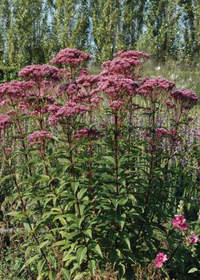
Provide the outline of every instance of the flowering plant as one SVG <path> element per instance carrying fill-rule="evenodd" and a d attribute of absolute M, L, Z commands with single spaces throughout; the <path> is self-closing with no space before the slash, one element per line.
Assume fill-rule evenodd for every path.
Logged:
<path fill-rule="evenodd" d="M 35 279 L 95 279 L 95 273 L 100 270 L 104 271 L 108 264 L 118 275 L 118 279 L 131 279 L 139 267 L 151 267 L 153 278 L 164 276 L 183 280 L 191 266 L 197 266 L 198 231 L 194 225 L 198 224 L 197 187 L 199 183 L 200 169 L 198 114 L 197 110 L 199 98 L 189 90 L 176 90 L 174 83 L 165 79 L 142 77 L 142 66 L 150 56 L 142 52 L 128 51 L 120 51 L 112 61 L 108 61 L 103 64 L 104 70 L 98 75 L 90 75 L 85 68 L 90 56 L 82 51 L 68 48 L 60 51 L 51 62 L 59 67 L 48 65 L 30 65 L 21 70 L 19 76 L 26 81 L 14 81 L 0 85 L 0 98 L 1 110 L 0 119 L 1 185 L 6 192 L 8 197 L 2 205 L 5 219 L 14 227 L 22 229 L 16 235 L 21 242 L 26 260 L 22 270 L 31 265 Z M 177 211 L 180 201 L 184 201 L 181 210 L 174 216 Z M 189 114 L 194 117 L 188 122 Z"/>

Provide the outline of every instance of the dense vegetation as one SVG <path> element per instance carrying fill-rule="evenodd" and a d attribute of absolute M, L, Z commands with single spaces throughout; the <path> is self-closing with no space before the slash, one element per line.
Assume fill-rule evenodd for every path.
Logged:
<path fill-rule="evenodd" d="M 119 50 L 138 49 L 149 52 L 155 59 L 164 61 L 166 58 L 181 59 L 185 59 L 189 62 L 194 61 L 199 57 L 200 43 L 200 2 L 197 0 L 128 0 L 54 0 L 0 0 L 0 66 L 3 71 L 19 70 L 19 68 L 28 64 L 37 63 L 45 63 L 62 48 L 67 47 L 73 47 L 87 51 L 93 55 L 95 60 L 101 62 L 113 58 L 113 54 Z"/>
<path fill-rule="evenodd" d="M 2 279 L 9 279 L 13 273 L 9 271 L 5 261 L 12 262 L 8 255 L 14 246 L 14 262 L 17 255 L 19 262 L 15 263 L 17 279 L 68 279 L 102 279 L 97 275 L 104 275 L 105 271 L 112 274 L 114 279 L 175 279 L 180 280 L 199 279 L 199 197 L 200 163 L 199 99 L 191 90 L 175 88 L 175 83 L 163 78 L 143 78 L 143 66 L 150 57 L 146 53 L 134 51 L 121 51 L 116 54 L 114 59 L 103 63 L 104 70 L 99 75 L 90 75 L 85 67 L 90 59 L 89 55 L 79 50 L 67 48 L 60 51 L 50 62 L 58 67 L 47 65 L 28 65 L 19 72 L 20 81 L 12 81 L 0 85 L 0 96 L 1 112 L 0 116 L 1 166 L 1 174 L 0 183 L 5 200 L 1 207 L 4 225 L 7 224 L 15 233 L 13 240 L 14 244 L 6 254 L 2 255 L 2 266 L 0 271 Z"/>

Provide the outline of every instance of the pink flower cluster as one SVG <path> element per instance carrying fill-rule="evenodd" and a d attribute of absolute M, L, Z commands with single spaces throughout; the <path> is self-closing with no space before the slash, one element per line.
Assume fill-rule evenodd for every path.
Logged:
<path fill-rule="evenodd" d="M 138 59 L 144 58 L 142 59 L 149 59 L 150 57 L 151 56 L 145 53 L 140 51 L 135 51 L 131 50 L 127 51 L 121 50 L 115 54 L 116 57 L 127 58 L 132 58 L 134 57 Z"/>
<path fill-rule="evenodd" d="M 19 98 L 27 97 L 26 96 L 27 92 L 32 89 L 35 84 L 35 82 L 34 81 L 22 82 L 17 81 L 13 81 L 11 82 L 7 82 L 3 84 L 0 85 L 0 97 L 3 98 L 7 97 L 10 99 L 15 100 L 19 100 Z"/>
<path fill-rule="evenodd" d="M 190 245 L 197 243 L 199 239 L 198 237 L 199 236 L 194 233 L 191 234 L 186 236 L 186 243 L 188 240 L 189 244 L 192 244 Z"/>
<path fill-rule="evenodd" d="M 8 129 L 11 124 L 11 121 L 9 116 L 7 115 L 5 115 L 1 114 L 0 117 L 0 130 L 7 129 Z"/>
<path fill-rule="evenodd" d="M 57 95 L 58 97 L 63 95 L 64 94 L 70 102 L 71 101 L 83 103 L 91 103 L 98 104 L 99 102 L 102 98 L 99 96 L 97 96 L 99 92 L 99 89 L 95 88 L 94 88 L 99 80 L 99 76 L 97 75 L 83 75 L 78 78 L 77 78 L 75 82 L 68 83 L 64 84 L 59 87 Z"/>
<path fill-rule="evenodd" d="M 150 57 L 149 55 L 142 52 L 132 51 L 124 51 L 122 50 L 115 54 L 115 58 L 111 61 L 106 61 L 106 62 L 102 64 L 105 69 L 102 73 L 101 75 L 120 75 L 124 75 L 124 77 L 133 79 L 133 80 L 138 78 L 139 74 L 138 73 L 134 73 L 134 70 L 142 65 L 144 63 L 139 59 L 146 59 Z"/>
<path fill-rule="evenodd" d="M 98 75 L 81 75 L 76 81 L 78 85 L 79 89 L 77 96 L 77 101 L 79 101 L 85 103 L 93 103 L 93 105 L 98 105 L 100 101 L 101 99 L 102 101 L 102 97 L 98 96 L 99 92 L 99 90 L 97 87 L 97 83 L 99 82 L 100 78 L 100 76 Z"/>
<path fill-rule="evenodd" d="M 87 61 L 90 59 L 90 56 L 84 52 L 76 49 L 70 48 L 66 48 L 59 51 L 55 58 L 53 58 L 50 62 L 53 64 L 60 64 L 64 66 L 67 64 L 73 67 L 76 67 L 82 63 L 82 62 Z"/>
<path fill-rule="evenodd" d="M 167 261 L 167 255 L 163 253 L 159 252 L 161 253 L 158 253 L 154 262 L 154 264 L 157 268 L 161 268 L 163 265 L 163 263 Z"/>
<path fill-rule="evenodd" d="M 138 77 L 136 73 L 133 73 L 134 69 L 137 67 L 142 65 L 142 62 L 137 59 L 136 57 L 124 58 L 117 57 L 111 61 L 107 61 L 103 63 L 103 67 L 106 69 L 103 73 L 102 71 L 102 75 L 111 75 L 115 74 L 120 75 L 124 75 L 125 77 L 134 79 Z"/>
<path fill-rule="evenodd" d="M 174 108 L 175 106 L 176 105 L 169 100 L 168 100 L 166 101 L 165 102 L 166 106 L 170 109 Z"/>
<path fill-rule="evenodd" d="M 63 95 L 64 94 L 68 97 L 73 100 L 76 99 L 79 89 L 79 88 L 76 82 L 70 82 L 72 83 L 68 83 L 61 85 L 60 86 L 58 90 L 57 95 L 59 97 Z"/>
<path fill-rule="evenodd" d="M 185 215 L 175 215 L 175 217 L 172 222 L 174 227 L 176 227 L 182 231 L 185 230 L 189 229 L 188 228 L 188 224 L 187 226 L 186 220 L 184 216 Z"/>
<path fill-rule="evenodd" d="M 68 117 L 73 117 L 79 114 L 82 114 L 88 111 L 88 110 L 87 106 L 79 104 L 73 101 L 69 101 L 63 106 L 59 106 L 55 104 L 52 105 L 48 107 L 48 111 L 50 114 L 48 120 L 50 123 L 52 125 L 57 122 L 64 117 L 70 118 Z"/>
<path fill-rule="evenodd" d="M 176 133 L 176 131 L 174 129 L 168 130 L 164 128 L 159 128 L 155 129 L 155 132 L 158 139 L 159 139 L 167 135 L 175 137 Z"/>
<path fill-rule="evenodd" d="M 79 85 L 85 88 L 91 87 L 96 84 L 98 83 L 96 82 L 98 82 L 100 78 L 99 75 L 80 75 L 82 76 L 78 77 L 76 81 L 78 85 Z"/>
<path fill-rule="evenodd" d="M 152 96 L 150 95 L 154 92 L 158 92 L 160 93 L 162 91 L 167 92 L 171 90 L 175 85 L 175 83 L 167 80 L 168 79 L 159 78 L 159 77 L 157 78 L 145 78 L 142 80 L 140 88 L 138 89 L 138 93 L 143 96 L 145 97 Z"/>
<path fill-rule="evenodd" d="M 27 80 L 33 80 L 38 82 L 46 78 L 50 78 L 53 80 L 59 80 L 66 74 L 64 71 L 57 68 L 56 67 L 45 64 L 41 65 L 29 65 L 24 68 L 19 72 L 19 76 Z"/>
<path fill-rule="evenodd" d="M 87 111 L 89 109 L 85 106 L 80 104 L 78 104 L 72 101 L 70 101 L 68 102 L 58 110 L 55 116 L 57 117 L 61 117 L 65 116 L 66 117 L 70 117 Z"/>
<path fill-rule="evenodd" d="M 138 87 L 139 86 L 137 82 L 130 79 L 125 78 L 122 76 L 109 75 L 109 76 L 102 77 L 99 83 L 98 84 L 98 89 L 108 95 L 113 101 L 117 100 L 121 100 L 125 97 L 129 96 L 131 97 L 135 95 L 136 94 L 136 90 Z"/>
<path fill-rule="evenodd" d="M 177 102 L 180 102 L 184 108 L 188 109 L 192 107 L 198 103 L 199 101 L 199 99 L 197 95 L 193 92 L 187 89 L 177 89 L 170 94 L 173 99 Z"/>
<path fill-rule="evenodd" d="M 100 133 L 102 132 L 94 128 L 88 129 L 90 128 L 83 128 L 79 130 L 74 133 L 74 136 L 76 139 L 81 138 L 92 136 L 92 138 L 97 138 L 95 137 L 101 136 L 102 133 Z"/>
<path fill-rule="evenodd" d="M 31 145 L 44 143 L 47 139 L 51 139 L 52 137 L 52 135 L 46 131 L 44 130 L 39 130 L 41 131 L 36 131 L 31 134 L 27 136 L 28 141 L 29 139 L 29 144 Z"/>
<path fill-rule="evenodd" d="M 111 101 L 113 102 L 109 103 L 109 107 L 114 109 L 117 110 L 121 108 L 123 104 L 123 102 L 121 101 Z"/>

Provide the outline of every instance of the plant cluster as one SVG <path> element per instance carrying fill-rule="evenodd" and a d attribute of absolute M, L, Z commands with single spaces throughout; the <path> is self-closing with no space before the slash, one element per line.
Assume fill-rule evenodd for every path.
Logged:
<path fill-rule="evenodd" d="M 119 51 L 114 59 L 103 64 L 104 69 L 99 75 L 90 75 L 86 67 L 90 56 L 79 50 L 68 48 L 60 51 L 51 63 L 57 65 L 29 65 L 20 71 L 19 75 L 23 81 L 13 81 L 0 85 L 0 98 L 1 112 L 0 116 L 1 166 L 1 184 L 5 189 L 8 184 L 10 190 L 2 206 L 2 210 L 13 227 L 21 229 L 14 236 L 20 238 L 26 261 L 21 270 L 31 266 L 32 273 L 37 280 L 46 279 L 94 279 L 96 273 L 104 273 L 107 266 L 117 273 L 119 279 L 135 279 L 139 267 L 149 267 L 155 280 L 162 276 L 179 279 L 190 279 L 188 272 L 193 274 L 193 280 L 198 271 L 198 245 L 199 203 L 198 192 L 200 177 L 200 156 L 199 152 L 200 140 L 198 113 L 195 109 L 198 105 L 200 99 L 192 92 L 185 89 L 175 89 L 175 83 L 162 78 L 142 77 L 143 66 L 149 55 L 136 51 Z"/>

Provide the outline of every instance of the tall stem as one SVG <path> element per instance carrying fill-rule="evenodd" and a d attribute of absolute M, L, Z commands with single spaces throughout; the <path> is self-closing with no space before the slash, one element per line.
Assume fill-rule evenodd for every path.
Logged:
<path fill-rule="evenodd" d="M 115 182 L 116 190 L 116 194 L 119 195 L 119 191 L 118 174 L 118 115 L 116 111 L 115 114 L 115 120 L 114 137 L 114 154 L 115 170 Z"/>

